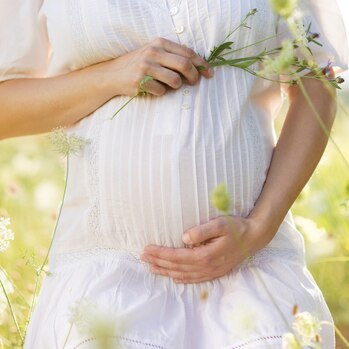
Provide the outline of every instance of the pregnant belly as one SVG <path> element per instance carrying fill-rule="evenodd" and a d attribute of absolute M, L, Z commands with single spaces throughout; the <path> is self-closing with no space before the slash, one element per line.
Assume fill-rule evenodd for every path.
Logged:
<path fill-rule="evenodd" d="M 222 214 L 211 205 L 210 194 L 214 187 L 221 182 L 227 183 L 231 198 L 231 214 L 247 216 L 252 207 L 264 183 L 266 169 L 263 160 L 261 141 L 256 130 L 251 130 L 249 122 L 238 127 L 225 130 L 222 134 L 190 119 L 180 121 L 175 131 L 167 133 L 156 128 L 159 117 L 152 117 L 137 115 L 126 115 L 112 122 L 106 120 L 102 123 L 98 144 L 96 172 L 100 211 L 101 225 L 101 234 L 111 234 L 108 239 L 116 239 L 121 246 L 140 248 L 150 243 L 177 247 L 182 246 L 182 234 L 187 229 L 207 221 Z"/>

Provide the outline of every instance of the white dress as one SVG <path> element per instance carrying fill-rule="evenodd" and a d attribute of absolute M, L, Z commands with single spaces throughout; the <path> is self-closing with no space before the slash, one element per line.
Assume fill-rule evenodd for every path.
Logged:
<path fill-rule="evenodd" d="M 25 349 L 95 349 L 95 338 L 81 334 L 74 325 L 64 347 L 69 330 L 70 307 L 81 298 L 108 309 L 127 325 L 113 340 L 123 348 L 192 349 L 281 348 L 281 338 L 292 322 L 292 307 L 297 304 L 300 311 L 309 311 L 322 320 L 333 321 L 320 290 L 305 265 L 303 238 L 295 226 L 289 211 L 275 237 L 268 245 L 228 274 L 215 280 L 194 284 L 177 284 L 170 278 L 151 273 L 147 264 L 139 260 L 139 256 L 148 243 L 183 248 L 182 235 L 188 228 L 204 223 L 220 214 L 210 203 L 209 194 L 218 183 L 226 182 L 232 198 L 231 214 L 247 216 L 259 195 L 266 177 L 276 139 L 272 122 L 283 100 L 279 84 L 259 79 L 241 70 L 229 67 L 218 67 L 212 79 L 201 78 L 195 86 L 185 85 L 160 97 L 140 97 L 135 99 L 111 121 L 110 116 L 130 97 L 117 96 L 67 131 L 90 141 L 78 155 L 70 155 L 67 190 L 49 262 L 51 274 L 45 278 L 26 338 Z M 0 3 L 0 80 L 24 77 L 42 77 L 58 75 L 124 54 L 159 36 L 190 46 L 197 52 L 207 57 L 214 45 L 221 42 L 253 7 L 259 11 L 250 21 L 251 29 L 240 29 L 233 38 L 237 48 L 280 32 L 278 37 L 269 41 L 270 47 L 278 45 L 287 34 L 285 24 L 271 11 L 267 0 L 121 0 L 5 0 Z M 329 32 L 322 20 L 334 19 L 335 5 L 333 1 L 316 1 L 318 8 L 305 18 L 313 22 L 313 31 L 320 31 L 324 47 L 313 47 L 316 61 L 324 67 L 330 58 L 339 68 L 346 69 L 347 58 L 342 23 L 337 19 Z M 334 334 L 332 326 L 324 326 L 321 332 L 324 349 L 334 349 Z M 253 54 L 265 46 L 258 45 L 242 51 L 241 55 Z"/>

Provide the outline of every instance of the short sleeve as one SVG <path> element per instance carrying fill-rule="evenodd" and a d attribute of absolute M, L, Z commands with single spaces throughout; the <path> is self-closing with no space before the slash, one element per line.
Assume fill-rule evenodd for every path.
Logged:
<path fill-rule="evenodd" d="M 298 6 L 301 20 L 306 30 L 311 23 L 310 32 L 320 34 L 316 40 L 323 45 L 320 46 L 312 42 L 308 43 L 308 47 L 311 49 L 315 63 L 320 67 L 325 67 L 330 60 L 337 74 L 347 70 L 349 58 L 348 45 L 348 39 L 342 15 L 340 9 L 336 0 L 300 0 Z M 284 40 L 288 38 L 293 39 L 292 35 L 289 30 L 287 22 L 283 19 L 278 17 L 276 30 L 278 46 Z M 306 74 L 310 71 L 306 70 L 299 73 L 299 77 Z M 297 54 L 299 57 L 303 57 L 301 53 Z"/>
<path fill-rule="evenodd" d="M 39 16 L 39 12 L 42 5 L 43 0 L 2 0 L 0 3 L 0 41 L 1 45 L 0 54 L 0 81 L 3 81 L 16 78 L 29 77 L 44 77 L 47 71 L 49 55 L 49 46 L 47 37 L 46 24 L 44 18 Z"/>

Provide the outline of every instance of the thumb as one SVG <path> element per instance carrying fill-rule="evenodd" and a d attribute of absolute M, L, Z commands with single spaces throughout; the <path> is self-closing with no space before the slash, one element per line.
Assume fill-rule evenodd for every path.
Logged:
<path fill-rule="evenodd" d="M 212 220 L 208 222 L 201 225 L 196 226 L 185 231 L 183 235 L 182 240 L 185 244 L 191 245 L 194 244 L 201 243 L 209 239 L 222 235 L 222 226 L 216 220 Z"/>

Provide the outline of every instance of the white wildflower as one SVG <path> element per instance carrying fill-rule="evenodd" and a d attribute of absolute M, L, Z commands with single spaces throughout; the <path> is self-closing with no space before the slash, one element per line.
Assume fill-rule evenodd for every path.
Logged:
<path fill-rule="evenodd" d="M 282 338 L 282 349 L 302 349 L 300 344 L 296 336 L 292 333 L 288 332 L 289 333 L 285 333 Z"/>
<path fill-rule="evenodd" d="M 10 225 L 10 218 L 0 217 L 0 253 L 3 252 L 8 249 L 9 245 L 11 240 L 14 240 L 14 232 L 6 226 Z"/>
<path fill-rule="evenodd" d="M 2 286 L 0 286 L 0 315 L 3 314 L 3 313 L 6 309 L 8 304 L 7 299 L 5 295 L 4 288 L 8 296 L 9 294 L 14 293 L 14 289 L 12 284 L 8 279 L 4 272 L 0 270 L 0 279 Z M 0 319 L 4 317 L 1 316 L 0 317 Z M 0 322 L 1 324 L 1 320 Z"/>
<path fill-rule="evenodd" d="M 50 141 L 54 147 L 57 152 L 63 156 L 67 156 L 69 153 L 74 154 L 78 154 L 83 149 L 85 145 L 91 141 L 75 135 L 70 135 L 66 132 L 64 127 L 59 127 L 52 130 L 52 131 L 48 136 Z"/>
<path fill-rule="evenodd" d="M 74 306 L 71 307 L 69 322 L 75 325 L 80 333 L 92 336 L 96 338 L 99 347 L 104 349 L 115 348 L 115 341 L 122 328 L 120 319 L 119 319 L 109 311 L 100 307 L 86 299 L 84 298 L 77 301 Z M 113 343 L 110 342 L 112 339 Z"/>
<path fill-rule="evenodd" d="M 263 69 L 258 72 L 258 75 L 263 76 L 269 76 L 286 74 L 290 74 L 294 73 L 293 65 L 295 64 L 296 57 L 295 59 L 294 45 L 291 40 L 284 40 L 280 51 L 278 55 L 272 57 L 266 56 L 263 61 Z"/>
<path fill-rule="evenodd" d="M 319 335 L 319 331 L 321 327 L 320 323 L 317 318 L 308 312 L 302 312 L 295 315 L 295 319 L 292 325 L 292 327 L 296 334 L 299 339 L 304 346 L 310 346 L 315 343 L 316 343 Z"/>
<path fill-rule="evenodd" d="M 300 20 L 295 20 L 291 19 L 293 20 L 288 20 L 289 28 L 292 33 L 293 37 L 294 35 L 295 40 L 294 42 L 305 47 L 306 46 L 308 45 L 307 33 L 306 32 L 302 21 Z"/>

